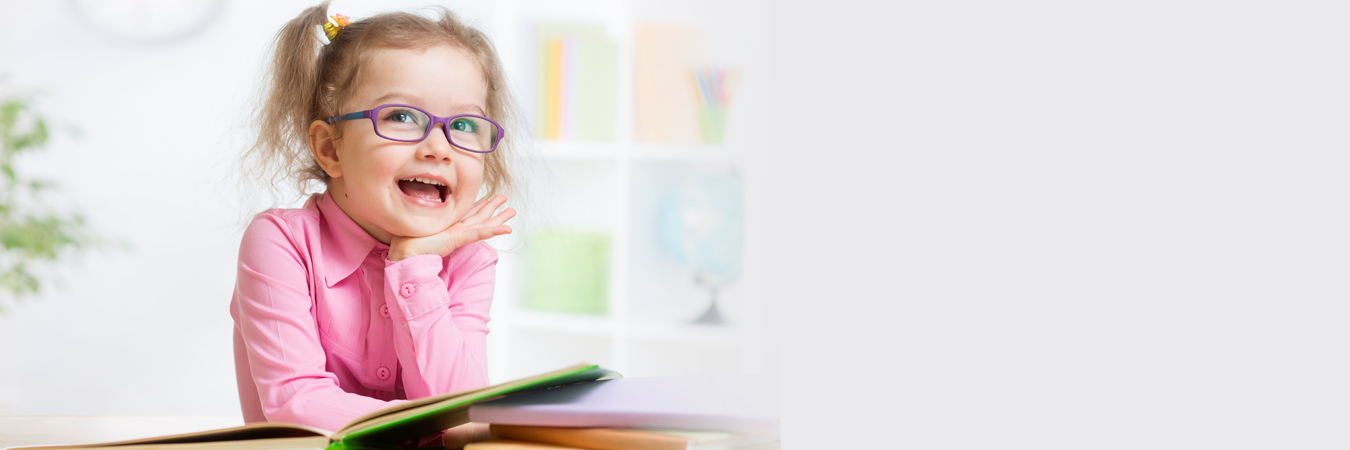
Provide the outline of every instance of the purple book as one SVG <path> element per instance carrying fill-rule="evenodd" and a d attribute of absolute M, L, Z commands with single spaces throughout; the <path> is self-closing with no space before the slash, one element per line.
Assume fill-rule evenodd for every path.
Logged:
<path fill-rule="evenodd" d="M 686 376 L 623 378 L 577 384 L 541 391 L 520 394 L 472 406 L 469 411 L 470 421 L 509 425 L 572 427 L 615 427 L 727 432 L 752 434 L 777 433 L 779 425 L 779 395 L 777 379 L 770 376 L 748 375 Z"/>

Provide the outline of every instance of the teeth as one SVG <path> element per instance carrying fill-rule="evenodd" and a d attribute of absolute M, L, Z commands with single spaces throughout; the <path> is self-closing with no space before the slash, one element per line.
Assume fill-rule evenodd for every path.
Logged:
<path fill-rule="evenodd" d="M 405 181 L 415 181 L 433 185 L 440 186 L 445 186 L 445 184 L 434 180 L 418 177 L 420 178 L 412 178 L 402 179 Z"/>

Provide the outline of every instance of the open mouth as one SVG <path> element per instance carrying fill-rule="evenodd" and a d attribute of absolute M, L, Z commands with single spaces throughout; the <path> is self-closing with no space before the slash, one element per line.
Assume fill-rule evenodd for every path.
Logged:
<path fill-rule="evenodd" d="M 405 194 L 412 197 L 440 203 L 444 203 L 449 193 L 447 185 L 438 181 L 424 178 L 408 178 L 399 180 L 397 183 L 401 191 Z"/>

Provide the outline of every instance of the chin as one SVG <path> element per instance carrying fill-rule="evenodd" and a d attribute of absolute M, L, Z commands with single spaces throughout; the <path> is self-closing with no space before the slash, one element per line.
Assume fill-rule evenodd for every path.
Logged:
<path fill-rule="evenodd" d="M 401 236 L 408 237 L 424 237 L 436 234 L 450 227 L 454 223 L 443 220 L 433 220 L 428 219 L 416 221 L 412 223 L 408 223 L 404 225 Z"/>

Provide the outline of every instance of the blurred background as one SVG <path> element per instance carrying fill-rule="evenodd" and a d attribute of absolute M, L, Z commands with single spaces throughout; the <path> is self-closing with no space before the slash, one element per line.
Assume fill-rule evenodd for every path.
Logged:
<path fill-rule="evenodd" d="M 784 372 L 784 441 L 808 449 L 897 440 L 922 448 L 988 448 L 1028 443 L 1039 448 L 1345 447 L 1349 339 L 1350 205 L 1350 134 L 1347 5 L 1333 2 L 712 2 L 507 2 L 449 3 L 497 38 L 536 138 L 533 202 L 520 218 L 532 240 L 505 241 L 491 338 L 491 377 L 497 381 L 560 361 L 595 360 L 635 375 L 705 371 Z M 63 282 L 0 316 L 0 402 L 8 414 L 236 413 L 226 314 L 241 220 L 255 210 L 228 177 L 258 70 L 273 32 L 310 3 L 225 1 L 207 24 L 179 18 L 158 27 L 68 2 L 1 2 L 0 65 L 6 90 L 43 88 L 37 108 L 81 131 L 79 139 L 58 132 L 43 151 L 20 161 L 25 174 L 59 180 L 61 204 L 85 213 L 92 229 L 133 249 L 89 253 L 57 270 Z M 841 119 L 828 144 L 801 123 L 815 110 Z M 719 75 L 733 87 L 724 109 L 693 86 Z M 723 326 L 690 325 L 708 311 L 714 286 Z M 359 18 L 378 7 L 338 1 L 333 10 Z M 156 39 L 185 22 L 194 34 Z M 640 46 L 665 58 L 639 63 Z"/>
<path fill-rule="evenodd" d="M 492 2 L 440 1 L 494 38 L 529 123 L 509 132 L 511 139 L 530 144 L 522 167 L 528 195 L 512 202 L 521 211 L 516 234 L 492 242 L 502 252 L 489 343 L 490 378 L 495 383 L 583 361 L 601 364 L 631 376 L 777 372 L 779 364 L 763 287 L 763 229 L 767 27 L 763 0 L 703 1 L 608 0 L 565 2 L 516 0 Z M 271 41 L 279 27 L 315 2 L 283 0 L 148 0 L 31 2 L 6 0 L 0 2 L 7 26 L 0 29 L 0 92 L 30 97 L 27 104 L 49 122 L 52 138 L 39 150 L 18 155 L 15 165 L 24 177 L 55 181 L 45 205 L 78 214 L 109 243 L 97 249 L 66 251 L 56 263 L 33 269 L 44 283 L 35 295 L 4 299 L 0 334 L 0 414 L 237 414 L 228 311 L 239 239 L 250 215 L 266 208 L 270 201 L 244 191 L 234 174 Z M 383 10 L 408 10 L 429 2 L 338 1 L 328 10 L 358 19 Z M 278 206 L 294 207 L 302 203 L 288 198 Z"/>

